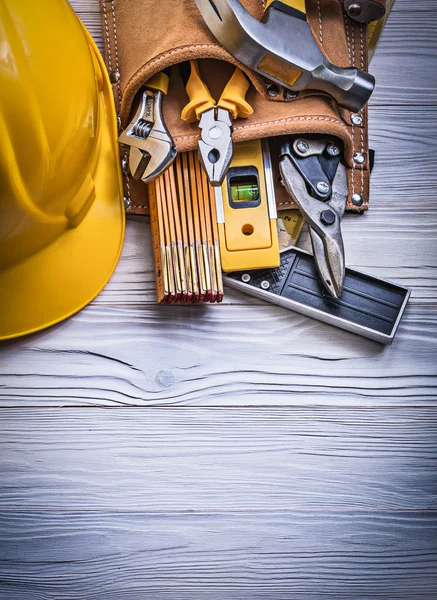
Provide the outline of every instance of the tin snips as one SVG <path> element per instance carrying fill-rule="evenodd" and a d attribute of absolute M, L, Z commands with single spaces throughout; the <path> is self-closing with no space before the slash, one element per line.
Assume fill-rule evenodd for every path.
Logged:
<path fill-rule="evenodd" d="M 298 206 L 308 224 L 315 259 L 320 276 L 325 288 L 330 295 L 336 298 L 341 297 L 345 273 L 345 262 L 344 249 L 341 231 L 341 222 L 345 209 L 348 193 L 347 177 L 345 167 L 340 161 L 342 150 L 339 142 L 326 138 L 314 138 L 301 136 L 284 142 L 281 148 L 280 171 L 283 184 Z"/>

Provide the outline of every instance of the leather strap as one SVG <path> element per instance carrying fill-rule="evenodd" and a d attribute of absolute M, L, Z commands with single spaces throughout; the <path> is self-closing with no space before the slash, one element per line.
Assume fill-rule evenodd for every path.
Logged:
<path fill-rule="evenodd" d="M 363 70 L 368 70 L 368 56 L 367 25 L 352 20 L 343 9 L 341 0 L 306 0 L 307 16 L 312 28 L 314 37 L 323 51 L 332 62 L 341 66 L 356 66 Z M 350 192 L 346 207 L 347 211 L 360 213 L 368 209 L 369 197 L 369 177 L 370 171 L 368 141 L 368 110 L 366 105 L 359 113 L 353 113 L 344 109 L 339 109 L 340 114 L 351 136 L 353 145 L 353 152 L 348 161 L 348 179 Z"/>
<path fill-rule="evenodd" d="M 226 67 L 232 68 L 227 62 L 236 64 L 235 60 L 219 45 L 201 21 L 193 0 L 168 0 L 164 3 L 153 0 L 101 0 L 101 7 L 106 61 L 113 87 L 120 127 L 128 122 L 132 100 L 139 89 L 151 76 L 172 64 L 191 58 L 216 58 L 226 62 L 213 62 L 211 68 L 211 79 L 206 82 L 214 94 L 214 85 L 223 86 L 223 78 L 228 79 L 231 73 L 226 73 Z M 303 92 L 296 98 L 279 88 L 272 97 L 270 83 L 248 72 L 255 89 L 249 90 L 248 99 L 256 113 L 248 119 L 236 121 L 233 141 L 300 133 L 314 133 L 339 137 L 344 143 L 351 192 L 346 209 L 360 213 L 368 207 L 368 179 L 367 109 L 355 115 L 338 107 L 331 98 L 314 92 Z M 340 66 L 353 65 L 367 69 L 367 26 L 356 22 L 345 14 L 342 0 L 306 0 L 308 18 L 316 41 L 330 60 Z M 180 112 L 187 98 L 177 67 L 172 72 L 169 91 L 164 104 L 164 115 L 166 123 L 175 140 L 178 151 L 193 150 L 196 146 L 199 135 L 197 124 L 185 124 L 180 118 Z M 127 175 L 125 168 L 124 191 L 128 213 L 143 214 L 148 212 L 146 186 Z M 264 0 L 241 0 L 257 19 L 263 15 Z M 295 207 L 283 190 L 278 193 L 278 210 Z M 127 166 L 128 150 L 122 149 L 123 165 Z M 169 22 L 169 13 L 179 24 L 177 28 Z M 358 152 L 359 162 L 352 159 Z M 165 28 L 158 30 L 160 20 Z"/>

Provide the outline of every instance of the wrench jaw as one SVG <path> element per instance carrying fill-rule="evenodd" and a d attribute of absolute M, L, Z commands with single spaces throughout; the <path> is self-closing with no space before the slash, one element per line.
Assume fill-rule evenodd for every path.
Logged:
<path fill-rule="evenodd" d="M 142 181 L 145 183 L 149 183 L 158 177 L 172 164 L 175 159 L 177 154 L 176 147 L 168 142 L 153 140 L 154 144 L 152 142 L 149 146 L 149 150 L 140 150 L 131 146 L 129 157 L 129 167 L 133 178 L 138 181 Z M 158 151 L 155 151 L 153 147 L 154 145 L 158 146 Z M 165 147 L 167 147 L 167 151 L 165 153 Z"/>
<path fill-rule="evenodd" d="M 199 126 L 201 133 L 201 138 L 198 143 L 200 161 L 208 177 L 210 184 L 215 187 L 221 186 L 224 180 L 233 156 L 232 127 L 232 121 L 228 111 L 221 108 L 212 108 L 202 114 L 199 122 Z"/>
<path fill-rule="evenodd" d="M 163 120 L 162 107 L 163 93 L 157 90 L 146 89 L 143 92 L 139 106 L 132 120 L 119 137 L 119 142 L 130 147 L 129 158 L 129 168 L 133 178 L 148 183 L 157 178 L 174 160 L 176 156 L 176 148 L 173 140 Z"/>

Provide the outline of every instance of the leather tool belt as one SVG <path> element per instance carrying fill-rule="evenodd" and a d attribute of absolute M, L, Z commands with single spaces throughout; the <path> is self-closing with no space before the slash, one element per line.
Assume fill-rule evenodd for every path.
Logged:
<path fill-rule="evenodd" d="M 331 97 L 321 92 L 307 90 L 294 94 L 268 81 L 234 59 L 215 39 L 204 22 L 193 0 L 101 0 L 101 6 L 106 63 L 109 71 L 118 113 L 120 131 L 128 125 L 136 95 L 147 80 L 164 69 L 171 67 L 169 92 L 163 103 L 164 119 L 179 152 L 194 150 L 200 137 L 198 123 L 186 123 L 181 118 L 181 111 L 188 101 L 178 64 L 191 59 L 202 59 L 202 76 L 214 97 L 218 97 L 237 64 L 253 83 L 245 99 L 254 107 L 254 114 L 246 119 L 237 119 L 234 124 L 233 143 L 270 136 L 273 160 L 277 155 L 274 138 L 281 135 L 312 134 L 335 136 L 343 142 L 349 185 L 349 194 L 346 210 L 357 213 L 367 210 L 369 201 L 369 180 L 368 117 L 367 106 L 357 114 L 340 107 Z M 340 67 L 354 66 L 366 71 L 368 64 L 367 21 L 383 16 L 385 0 L 306 0 L 307 18 L 317 43 L 327 58 Z M 128 214 L 148 214 L 147 186 L 134 180 L 124 168 L 125 202 Z M 243 0 L 242 4 L 256 18 L 261 19 L 265 9 L 265 0 Z M 276 197 L 278 210 L 297 208 L 285 191 L 278 183 Z M 126 167 L 128 151 L 122 148 L 121 155 Z M 357 9 L 362 3 L 364 10 Z"/>

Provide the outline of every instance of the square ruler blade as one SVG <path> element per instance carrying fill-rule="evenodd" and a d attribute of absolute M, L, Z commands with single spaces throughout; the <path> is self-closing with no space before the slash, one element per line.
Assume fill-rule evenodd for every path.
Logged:
<path fill-rule="evenodd" d="M 254 296 L 294 311 L 385 344 L 391 344 L 410 295 L 410 290 L 391 282 L 377 278 L 359 271 L 347 268 L 341 297 L 337 299 L 328 295 L 320 281 L 313 255 L 294 247 L 290 247 L 281 251 L 281 262 L 279 267 L 271 269 L 232 272 L 224 275 L 224 280 L 227 285 Z"/>

